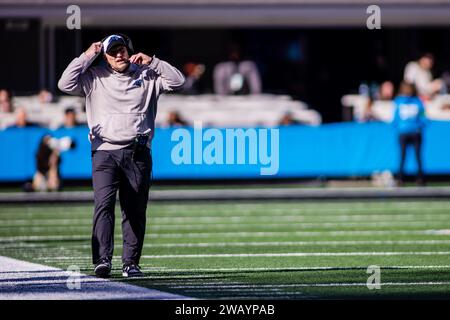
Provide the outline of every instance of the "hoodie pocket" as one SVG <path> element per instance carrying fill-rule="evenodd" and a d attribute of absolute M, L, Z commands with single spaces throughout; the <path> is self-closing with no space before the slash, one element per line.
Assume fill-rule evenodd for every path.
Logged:
<path fill-rule="evenodd" d="M 106 117 L 105 122 L 101 125 L 100 136 L 103 140 L 110 143 L 125 144 L 131 142 L 135 137 L 139 133 L 149 133 L 151 129 L 150 128 L 149 120 L 146 113 L 113 113 L 115 114 L 110 114 Z"/>

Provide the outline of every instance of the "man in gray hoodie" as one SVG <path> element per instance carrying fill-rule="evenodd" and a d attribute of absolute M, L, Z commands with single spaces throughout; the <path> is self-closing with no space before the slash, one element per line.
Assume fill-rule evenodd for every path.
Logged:
<path fill-rule="evenodd" d="M 185 80 L 180 71 L 165 61 L 140 53 L 134 54 L 131 40 L 123 34 L 113 34 L 99 42 L 93 43 L 87 50 L 69 64 L 58 83 L 59 89 L 64 92 L 85 97 L 89 137 L 92 147 L 92 172 L 95 206 L 93 221 L 92 252 L 95 274 L 100 277 L 108 277 L 111 273 L 114 244 L 114 211 L 117 191 L 119 191 L 119 198 L 122 214 L 123 251 L 122 257 L 123 277 L 142 276 L 139 265 L 145 233 L 146 221 L 146 212 L 152 166 L 151 151 L 151 141 L 153 137 L 158 98 L 161 93 L 174 90 L 181 87 Z M 91 65 L 98 55 L 102 55 L 104 59 L 97 65 Z"/>

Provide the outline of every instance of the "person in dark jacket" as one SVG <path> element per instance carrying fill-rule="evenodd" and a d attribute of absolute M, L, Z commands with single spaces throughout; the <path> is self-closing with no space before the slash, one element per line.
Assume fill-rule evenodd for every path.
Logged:
<path fill-rule="evenodd" d="M 416 90 L 414 85 L 403 81 L 400 85 L 399 94 L 394 101 L 395 107 L 393 119 L 393 123 L 398 133 L 399 140 L 401 151 L 398 179 L 401 186 L 404 182 L 404 167 L 407 147 L 411 145 L 414 147 L 418 170 L 417 181 L 418 185 L 425 185 L 425 180 L 422 159 L 422 141 L 423 131 L 426 121 L 424 105 L 417 95 Z"/>

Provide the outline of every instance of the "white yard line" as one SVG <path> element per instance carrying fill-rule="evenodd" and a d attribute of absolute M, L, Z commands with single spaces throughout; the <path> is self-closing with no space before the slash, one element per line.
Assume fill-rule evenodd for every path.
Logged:
<path fill-rule="evenodd" d="M 245 268 L 190 268 L 192 269 L 184 268 L 153 268 L 148 271 L 163 272 L 172 272 L 176 273 L 183 272 L 189 273 L 194 272 L 219 272 L 217 273 L 226 272 L 248 272 L 281 271 L 279 272 L 288 271 L 322 271 L 345 270 L 366 270 L 368 266 L 356 266 L 352 267 L 332 266 L 313 266 L 309 267 L 277 267 L 269 268 L 265 267 Z M 392 266 L 380 266 L 381 269 L 449 269 L 450 265 L 404 265 L 402 266 L 394 265 Z"/>
<path fill-rule="evenodd" d="M 157 225 L 152 225 L 148 226 L 148 230 L 161 231 L 167 230 L 172 231 L 216 229 L 218 230 L 241 229 L 248 229 L 255 228 L 259 229 L 264 228 L 287 228 L 304 229 L 319 228 L 366 227 L 423 227 L 430 228 L 443 225 L 444 221 L 434 221 L 418 222 L 414 221 L 394 222 L 344 222 L 328 223 L 324 222 L 312 223 L 299 222 L 295 223 L 293 222 L 277 223 L 252 223 L 230 224 L 226 223 L 204 224 L 179 224 Z M 14 231 L 19 232 L 34 232 L 46 231 L 50 232 L 73 231 L 91 230 L 91 225 L 83 225 L 81 226 L 72 224 L 65 226 L 1 226 L 0 230 L 7 228 L 9 229 L 14 228 Z M 450 227 L 450 221 L 445 221 L 449 227 Z"/>
<path fill-rule="evenodd" d="M 192 207 L 187 207 L 184 205 L 164 205 L 162 210 L 162 205 L 150 205 L 149 210 L 150 217 L 154 206 L 158 206 L 158 215 L 173 214 L 177 214 L 181 211 L 185 213 L 193 213 L 194 217 L 201 217 L 200 212 L 219 217 L 223 217 L 229 214 L 233 215 L 238 209 L 241 216 L 263 216 L 286 215 L 287 213 L 310 214 L 315 215 L 319 212 L 330 212 L 332 216 L 336 216 L 336 213 L 348 213 L 349 211 L 374 212 L 380 212 L 388 210 L 390 212 L 403 211 L 405 210 L 422 213 L 426 210 L 441 210 L 450 213 L 449 206 L 450 202 L 444 202 L 440 201 L 435 203 L 430 202 L 425 205 L 421 202 L 390 203 L 386 205 L 374 202 L 365 203 L 361 203 L 341 204 L 345 207 L 339 207 L 341 203 L 330 203 L 322 201 L 320 204 L 310 205 L 303 203 L 300 205 L 286 205 L 285 203 L 273 202 L 271 203 L 282 207 L 273 208 L 268 212 L 258 212 L 262 210 L 267 210 L 267 205 L 263 204 L 227 204 L 227 206 L 192 205 Z M 3 215 L 19 215 L 29 217 L 42 214 L 36 212 L 36 208 L 28 207 L 24 206 L 20 211 L 7 208 L 0 208 L 0 218 Z M 92 212 L 94 207 L 86 206 L 86 208 L 71 208 L 71 213 L 83 215 L 87 212 Z M 61 212 L 54 213 L 50 211 L 47 215 L 53 214 L 57 217 L 61 217 Z M 58 208 L 65 209 L 67 206 L 52 206 L 53 209 Z"/>
<path fill-rule="evenodd" d="M 250 237 L 271 237 L 269 236 L 280 237 L 305 236 L 309 237 L 322 236 L 337 236 L 374 235 L 415 235 L 434 234 L 435 230 L 353 230 L 349 231 L 285 231 L 263 232 L 256 231 L 254 232 L 214 232 L 192 233 L 173 233 L 151 234 L 145 237 L 152 238 L 213 238 L 222 237 L 227 238 Z"/>
<path fill-rule="evenodd" d="M 319 215 L 320 220 L 316 223 L 332 223 L 338 221 L 346 222 L 351 221 L 359 221 L 363 222 L 374 221 L 386 222 L 395 221 L 399 222 L 402 221 L 423 222 L 432 221 L 450 221 L 450 213 L 448 214 L 410 214 L 394 215 L 390 214 L 360 215 Z M 257 215 L 251 216 L 178 216 L 169 217 L 153 216 L 150 213 L 149 220 L 153 223 L 161 224 L 166 223 L 183 223 L 187 222 L 200 223 L 204 223 L 225 222 L 230 223 L 253 222 L 274 222 L 274 216 Z M 34 219 L 12 218 L 5 218 L 0 214 L 2 222 L 2 226 L 37 226 L 81 224 L 92 225 L 92 219 L 84 218 L 60 218 L 56 217 L 52 219 L 47 218 L 43 219 L 38 217 Z M 290 222 L 310 220 L 316 221 L 318 217 L 314 216 L 313 217 L 300 214 L 296 215 L 287 215 L 277 216 L 275 220 Z M 334 221 L 328 221 L 329 219 Z"/>
<path fill-rule="evenodd" d="M 423 245 L 446 244 L 450 244 L 450 240 L 407 240 L 389 241 L 391 240 L 379 241 L 375 240 L 371 241 L 344 241 L 290 241 L 282 242 L 278 241 L 268 242 L 223 242 L 201 243 L 172 243 L 150 244 L 144 244 L 144 247 L 154 248 L 175 247 L 242 247 L 253 246 L 257 247 L 264 246 L 303 246 L 330 245 L 334 246 L 357 245 Z M 91 245 L 83 245 L 83 248 L 87 248 Z"/>
<path fill-rule="evenodd" d="M 388 222 L 318 222 L 314 223 L 297 221 L 298 222 L 293 221 L 281 223 L 268 222 L 260 223 L 248 223 L 232 224 L 226 223 L 204 224 L 182 224 L 160 225 L 151 225 L 148 229 L 159 230 L 187 230 L 222 229 L 226 230 L 231 228 L 235 229 L 240 228 L 244 229 L 253 227 L 260 228 L 268 228 L 266 227 L 275 228 L 283 228 L 290 227 L 298 229 L 319 228 L 331 228 L 354 227 L 408 227 L 415 226 L 422 227 L 441 226 L 445 223 L 450 226 L 450 220 L 445 221 L 418 221 Z M 49 229 L 47 226 L 45 230 Z"/>
<path fill-rule="evenodd" d="M 142 258 L 147 259 L 186 258 L 219 258 L 250 257 L 300 257 L 323 256 L 327 257 L 330 256 L 396 256 L 419 255 L 427 256 L 432 255 L 450 255 L 450 252 L 446 251 L 442 252 L 414 252 L 409 252 L 331 252 L 301 252 L 279 253 L 257 253 L 251 254 L 247 253 L 225 254 L 182 254 L 160 255 L 143 255 Z"/>
<path fill-rule="evenodd" d="M 177 299 L 191 299 L 187 297 L 132 285 L 124 283 L 107 280 L 81 274 L 76 274 L 60 269 L 1 256 L 0 257 L 0 300 L 42 300 L 87 300 L 96 299 L 106 300 L 115 299 L 154 299 L 158 300 Z M 69 290 L 67 283 L 74 285 L 78 280 L 80 284 L 80 289 Z"/>
<path fill-rule="evenodd" d="M 417 255 L 421 256 L 440 255 L 450 255 L 450 251 L 424 251 L 416 252 L 412 251 L 400 252 L 375 252 L 372 251 L 368 252 L 299 252 L 277 253 L 232 253 L 228 254 L 224 253 L 208 254 L 178 254 L 156 255 L 141 255 L 142 259 L 169 259 L 173 258 L 177 259 L 192 258 L 236 258 L 259 257 L 304 257 L 323 256 L 327 257 L 334 256 L 398 256 Z M 49 261 L 82 260 L 87 259 L 86 256 L 79 256 L 63 257 L 43 257 L 40 259 L 46 259 Z"/>
<path fill-rule="evenodd" d="M 450 240 L 347 240 L 329 241 L 325 240 L 325 241 L 252 241 L 227 242 L 201 242 L 197 243 L 193 242 L 185 243 L 145 243 L 143 247 L 148 248 L 205 248 L 209 247 L 214 248 L 219 247 L 253 247 L 276 246 L 307 246 L 328 245 L 335 246 L 358 245 L 425 245 L 446 244 L 450 244 Z M 0 246 L 4 248 L 39 248 L 48 247 L 45 243 L 40 244 L 21 242 L 18 243 L 10 241 L 12 242 L 3 242 Z M 83 249 L 87 249 L 91 248 L 91 244 L 65 244 L 60 248 Z"/>
<path fill-rule="evenodd" d="M 328 245 L 335 246 L 358 245 L 425 245 L 446 244 L 450 244 L 450 240 L 372 240 L 374 241 L 366 240 L 349 241 L 343 240 L 341 241 L 281 241 L 259 242 L 212 242 L 190 243 L 148 243 L 144 244 L 144 248 L 204 248 L 237 247 L 253 247 L 276 246 L 315 246 Z M 16 244 L 10 243 L 12 244 L 2 244 L 3 247 L 14 247 L 23 248 L 42 247 L 46 245 L 25 244 L 27 243 Z M 91 248 L 91 244 L 72 245 L 63 245 L 67 248 L 80 249 L 87 249 Z"/>
<path fill-rule="evenodd" d="M 269 236 L 280 237 L 305 236 L 307 237 L 324 236 L 343 236 L 366 235 L 370 236 L 375 235 L 428 235 L 432 234 L 437 235 L 446 235 L 450 234 L 450 229 L 438 230 L 428 230 L 362 230 L 340 231 L 290 231 L 268 232 L 219 232 L 185 233 L 173 233 L 151 234 L 147 234 L 145 238 L 214 238 L 221 237 L 228 238 L 251 237 L 271 237 Z M 33 241 L 69 240 L 90 240 L 90 234 L 80 234 L 78 235 L 60 235 L 50 236 L 46 235 L 22 236 L 6 236 L 0 237 L 0 242 Z M 121 239 L 117 235 L 114 239 Z"/>

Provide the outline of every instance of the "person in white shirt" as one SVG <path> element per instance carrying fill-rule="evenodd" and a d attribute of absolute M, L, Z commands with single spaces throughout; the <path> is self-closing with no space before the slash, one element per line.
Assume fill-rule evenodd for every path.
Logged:
<path fill-rule="evenodd" d="M 438 79 L 433 80 L 431 70 L 434 64 L 434 56 L 430 53 L 426 53 L 421 56 L 418 61 L 412 61 L 407 64 L 405 68 L 404 75 L 404 81 L 405 81 L 416 86 L 419 95 L 427 99 L 432 97 L 441 90 L 443 85 L 442 80 Z"/>
<path fill-rule="evenodd" d="M 231 45 L 229 51 L 228 60 L 217 64 L 214 68 L 213 72 L 214 92 L 220 95 L 237 95 L 260 94 L 262 90 L 261 76 L 260 75 L 256 63 L 250 60 L 243 60 L 241 55 L 240 48 L 236 45 Z"/>

